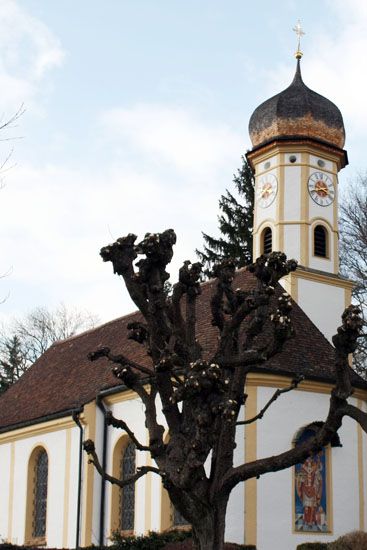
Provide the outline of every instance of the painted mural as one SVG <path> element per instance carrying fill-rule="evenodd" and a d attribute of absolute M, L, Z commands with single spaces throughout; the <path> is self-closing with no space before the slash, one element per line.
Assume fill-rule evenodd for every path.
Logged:
<path fill-rule="evenodd" d="M 304 532 L 329 532 L 328 519 L 327 486 L 327 469 L 326 450 L 324 449 L 309 457 L 302 463 L 295 465 L 295 512 L 294 525 L 295 531 Z M 297 440 L 297 444 L 302 443 L 315 433 L 306 429 Z"/>

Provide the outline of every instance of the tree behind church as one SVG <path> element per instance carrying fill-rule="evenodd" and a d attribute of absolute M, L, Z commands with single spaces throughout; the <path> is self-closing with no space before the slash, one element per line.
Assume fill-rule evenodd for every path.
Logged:
<path fill-rule="evenodd" d="M 343 198 L 340 208 L 341 213 L 340 220 L 340 251 L 341 269 L 344 274 L 356 283 L 352 293 L 353 301 L 359 305 L 361 309 L 364 321 L 365 333 L 367 333 L 367 173 L 358 177 L 356 181 L 350 186 L 349 191 Z M 354 357 L 353 366 L 359 374 L 366 378 L 367 376 L 367 335 L 365 334 L 359 339 L 359 344 Z"/>
<path fill-rule="evenodd" d="M 53 310 L 42 307 L 38 307 L 29 312 L 26 316 L 12 320 L 0 331 L 0 391 L 3 392 L 21 376 L 54 342 L 68 338 L 82 331 L 95 327 L 99 320 L 89 312 L 68 308 L 63 303 Z"/>
<path fill-rule="evenodd" d="M 203 252 L 197 249 L 196 253 L 204 267 L 203 272 L 206 277 L 213 277 L 213 265 L 231 257 L 234 261 L 237 268 L 250 264 L 252 261 L 252 240 L 254 197 L 254 179 L 251 168 L 244 157 L 242 157 L 242 166 L 234 176 L 233 181 L 239 196 L 239 200 L 227 189 L 225 195 L 222 195 L 219 201 L 219 207 L 222 212 L 218 217 L 220 236 L 216 238 L 203 233 L 204 243 Z"/>

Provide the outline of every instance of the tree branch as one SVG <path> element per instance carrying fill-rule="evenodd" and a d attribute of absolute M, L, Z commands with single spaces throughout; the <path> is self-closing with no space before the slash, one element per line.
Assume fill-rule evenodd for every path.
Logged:
<path fill-rule="evenodd" d="M 138 467 L 136 474 L 126 479 L 122 480 L 110 475 L 104 471 L 101 465 L 96 452 L 94 442 L 91 440 L 86 440 L 83 444 L 84 449 L 87 453 L 91 457 L 88 462 L 94 465 L 96 469 L 103 479 L 108 481 L 113 484 L 115 484 L 122 488 L 129 484 L 133 483 L 143 476 L 150 472 L 157 473 L 155 474 L 161 475 L 159 469 L 151 466 Z"/>
<path fill-rule="evenodd" d="M 102 347 L 95 351 L 88 354 L 88 358 L 90 361 L 94 361 L 104 357 L 110 361 L 123 367 L 130 367 L 150 377 L 154 377 L 154 373 L 149 369 L 127 358 L 122 354 L 115 355 L 111 353 L 110 348 L 106 347 Z"/>
<path fill-rule="evenodd" d="M 285 388 L 276 390 L 273 395 L 270 399 L 257 415 L 250 419 L 244 421 L 240 421 L 235 424 L 237 425 L 245 425 L 250 424 L 262 418 L 267 410 L 271 405 L 273 403 L 283 394 L 293 390 L 297 388 L 300 382 L 304 380 L 304 376 L 299 376 L 293 380 L 289 386 Z"/>
<path fill-rule="evenodd" d="M 136 448 L 141 451 L 151 451 L 151 447 L 142 445 L 128 426 L 123 420 L 118 419 L 114 417 L 111 411 L 107 411 L 106 418 L 107 424 L 112 426 L 116 428 L 124 430 L 128 435 L 135 445 Z"/>

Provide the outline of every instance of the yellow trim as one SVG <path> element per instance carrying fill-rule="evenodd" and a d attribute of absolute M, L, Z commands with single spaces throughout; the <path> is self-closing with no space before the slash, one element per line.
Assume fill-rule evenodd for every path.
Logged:
<path fill-rule="evenodd" d="M 167 491 L 164 487 L 162 482 L 161 487 L 161 510 L 160 527 L 160 531 L 163 532 L 169 530 L 172 526 L 173 521 L 172 514 L 172 505 Z"/>
<path fill-rule="evenodd" d="M 292 377 L 273 374 L 251 372 L 247 375 L 246 386 L 253 387 L 266 387 L 283 388 L 289 386 L 292 380 Z M 303 391 L 316 393 L 329 394 L 334 387 L 333 384 L 309 380 L 304 380 L 299 385 L 295 391 Z M 357 388 L 354 390 L 353 397 L 358 399 L 367 400 L 367 391 Z"/>
<path fill-rule="evenodd" d="M 24 439 L 29 437 L 38 436 L 48 433 L 72 427 L 75 427 L 75 423 L 70 416 L 59 419 L 43 422 L 22 428 L 17 429 L 6 432 L 0 434 L 0 444 L 16 441 L 20 439 Z"/>
<path fill-rule="evenodd" d="M 335 173 L 333 179 L 335 194 L 333 206 L 333 218 L 334 226 L 336 230 L 334 237 L 334 272 L 337 273 L 339 272 L 339 248 L 338 217 L 338 177 Z"/>
<path fill-rule="evenodd" d="M 81 540 L 81 546 L 90 546 L 92 542 L 93 506 L 94 494 L 94 481 L 95 469 L 93 465 L 88 463 L 88 455 L 84 453 L 83 475 L 84 479 L 83 488 L 83 493 L 82 497 L 83 501 L 82 510 L 84 511 L 82 519 Z M 82 421 L 85 426 L 85 440 L 90 439 L 95 441 L 96 429 L 96 403 L 94 401 L 84 406 L 84 417 Z"/>
<path fill-rule="evenodd" d="M 68 536 L 69 514 L 68 516 L 69 508 L 70 485 L 71 467 L 71 429 L 66 430 L 66 438 L 65 461 L 64 486 L 64 496 L 63 519 L 63 547 L 68 549 Z"/>
<path fill-rule="evenodd" d="M 9 489 L 8 512 L 9 513 L 8 520 L 8 540 L 11 544 L 12 540 L 13 514 L 14 496 L 14 482 L 15 460 L 15 445 L 13 441 L 10 445 L 10 464 L 9 485 Z"/>
<path fill-rule="evenodd" d="M 256 172 L 256 177 L 260 177 L 274 169 L 279 169 L 279 167 L 301 167 L 301 169 L 305 167 L 310 168 L 314 170 L 320 171 L 321 170 L 326 173 L 327 172 L 331 176 L 335 176 L 335 170 L 333 169 L 320 168 L 319 166 L 306 161 L 300 161 L 302 162 L 295 163 L 279 162 L 275 164 L 268 169 Z M 275 155 L 271 155 L 272 158 Z"/>
<path fill-rule="evenodd" d="M 152 478 L 153 474 L 150 472 L 145 475 L 145 522 L 144 531 L 147 535 L 151 530 L 152 520 Z M 150 467 L 152 464 L 151 454 L 148 451 L 146 454 L 146 464 Z M 149 446 L 149 433 L 147 430 L 146 445 Z"/>
<path fill-rule="evenodd" d="M 307 182 L 309 170 L 309 165 L 306 160 L 310 158 L 304 151 L 301 155 L 302 162 L 301 173 L 301 188 L 300 192 L 301 198 L 301 218 L 300 222 L 301 226 L 300 231 L 300 237 L 301 241 L 300 246 L 300 260 L 302 264 L 308 266 L 309 264 L 309 231 L 308 227 L 309 221 L 309 197 L 307 187 Z"/>
<path fill-rule="evenodd" d="M 330 225 L 325 223 L 324 220 L 319 219 L 311 225 L 311 252 L 312 258 L 328 260 L 331 260 L 332 256 L 331 255 L 331 241 L 333 236 L 333 232 L 330 232 Z M 325 231 L 325 250 L 326 256 L 320 256 L 315 254 L 315 228 L 321 226 Z M 335 248 L 333 247 L 333 253 Z M 335 242 L 335 239 L 332 240 Z"/>
<path fill-rule="evenodd" d="M 49 505 L 48 493 L 46 499 L 46 532 L 44 537 L 33 537 L 33 526 L 34 504 L 34 489 L 35 479 L 34 472 L 37 459 L 41 451 L 46 452 L 48 460 L 48 484 L 49 482 L 49 470 L 50 466 L 49 459 L 50 454 L 47 449 L 44 443 L 38 443 L 34 445 L 29 456 L 27 474 L 27 488 L 26 499 L 25 528 L 24 545 L 34 545 L 32 546 L 46 545 L 49 515 L 48 511 Z M 49 485 L 47 488 L 47 494 L 49 490 Z"/>
<path fill-rule="evenodd" d="M 296 271 L 291 274 L 295 277 L 305 279 L 311 281 L 315 281 L 320 283 L 338 287 L 353 290 L 354 284 L 352 281 L 339 278 L 325 274 L 312 271 L 307 271 L 302 269 L 302 267 L 298 267 Z"/>
<path fill-rule="evenodd" d="M 345 288 L 345 308 L 346 308 L 351 304 L 352 298 L 352 289 L 350 288 Z"/>
<path fill-rule="evenodd" d="M 363 432 L 361 427 L 359 423 L 357 423 L 357 434 L 358 456 L 358 468 L 359 490 L 359 529 L 363 531 L 365 530 L 365 508 L 364 487 L 365 483 L 364 482 L 363 452 Z M 362 410 L 362 401 L 359 399 L 357 403 L 357 407 Z"/>
<path fill-rule="evenodd" d="M 131 390 L 127 390 L 125 391 L 121 391 L 117 393 L 106 396 L 102 400 L 109 406 L 129 400 L 136 399 L 138 398 L 137 393 Z"/>
<path fill-rule="evenodd" d="M 245 544 L 251 544 L 256 546 L 257 542 L 257 482 L 256 477 L 245 481 Z M 254 422 L 245 426 L 245 463 L 251 462 L 257 459 L 257 423 Z M 245 419 L 253 418 L 257 413 L 257 388 L 253 385 L 246 384 L 246 389 L 247 397 L 245 411 Z"/>
<path fill-rule="evenodd" d="M 133 535 L 136 530 L 136 522 L 137 520 L 136 513 L 134 513 L 134 529 L 130 531 L 121 531 L 120 526 L 120 499 L 122 488 L 114 484 L 111 486 L 111 502 L 110 525 L 110 539 L 114 531 L 120 532 L 126 536 Z M 122 456 L 131 440 L 127 434 L 124 434 L 118 439 L 114 446 L 112 454 L 112 473 L 113 477 L 120 478 L 121 473 L 120 469 Z M 137 484 L 135 483 L 134 501 L 135 505 L 135 512 L 138 508 L 137 496 Z M 137 456 L 135 453 L 135 461 Z"/>
<path fill-rule="evenodd" d="M 251 151 L 246 155 L 249 162 L 254 166 L 258 165 L 266 160 L 271 158 L 281 152 L 290 153 L 301 153 L 305 152 L 318 158 L 321 158 L 332 162 L 332 166 L 338 171 L 342 168 L 342 159 L 345 155 L 341 152 L 335 151 L 331 151 L 330 147 L 316 144 L 311 142 L 305 143 L 297 142 L 299 143 L 278 143 L 269 144 L 269 145 L 255 151 Z M 312 164 L 311 166 L 320 171 L 320 166 Z M 333 172 L 324 168 L 321 168 L 326 171 Z M 306 136 L 304 141 L 307 141 Z"/>
<path fill-rule="evenodd" d="M 337 224 L 333 226 L 328 219 L 320 216 L 315 216 L 309 220 L 309 224 L 312 226 L 316 225 L 323 224 L 331 231 L 335 233 L 337 232 L 338 228 Z"/>
<path fill-rule="evenodd" d="M 278 169 L 278 195 L 276 199 L 277 201 L 277 218 L 279 222 L 284 220 L 284 194 L 285 176 L 284 157 L 284 153 L 280 153 L 280 158 L 282 162 Z M 284 251 L 284 226 L 280 225 L 278 229 L 278 238 L 274 240 L 273 246 L 273 250 L 275 250 L 276 242 L 277 246 L 276 250 Z"/>

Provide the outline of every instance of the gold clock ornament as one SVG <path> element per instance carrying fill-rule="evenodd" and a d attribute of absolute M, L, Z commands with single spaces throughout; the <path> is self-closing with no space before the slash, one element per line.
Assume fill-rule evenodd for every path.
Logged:
<path fill-rule="evenodd" d="M 259 178 L 257 185 L 257 200 L 260 207 L 265 208 L 269 207 L 274 201 L 277 194 L 278 188 L 278 180 L 274 174 L 265 174 Z"/>
<path fill-rule="evenodd" d="M 333 203 L 335 196 L 335 190 L 334 185 L 331 178 L 326 174 L 322 172 L 315 172 L 311 174 L 308 180 L 308 190 L 309 194 L 314 202 L 318 205 L 324 207 L 331 205 Z"/>

